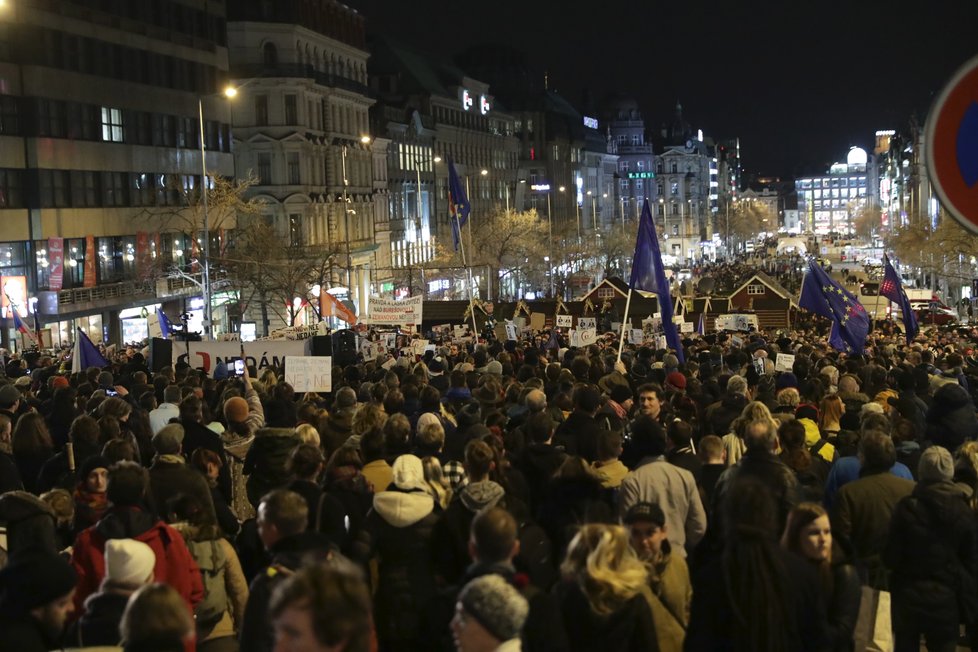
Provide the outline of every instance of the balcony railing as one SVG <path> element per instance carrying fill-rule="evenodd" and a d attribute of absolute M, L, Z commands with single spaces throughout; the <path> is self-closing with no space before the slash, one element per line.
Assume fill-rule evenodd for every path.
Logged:
<path fill-rule="evenodd" d="M 154 294 L 154 286 L 152 281 L 127 281 L 125 282 L 99 285 L 88 288 L 76 288 L 61 290 L 58 294 L 58 305 L 68 305 L 126 298 Z"/>
<path fill-rule="evenodd" d="M 257 64 L 235 66 L 230 74 L 233 79 L 281 77 L 304 78 L 314 79 L 318 85 L 347 90 L 367 96 L 373 97 L 373 91 L 367 86 L 357 81 L 341 76 L 320 71 L 309 65 L 303 64 L 278 63 L 273 65 Z"/>

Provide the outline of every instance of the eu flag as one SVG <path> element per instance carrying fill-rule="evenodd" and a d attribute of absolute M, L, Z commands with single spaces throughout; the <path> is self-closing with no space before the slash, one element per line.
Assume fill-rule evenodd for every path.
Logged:
<path fill-rule="evenodd" d="M 455 250 L 459 249 L 461 238 L 461 228 L 467 221 L 470 211 L 470 204 L 453 162 L 450 158 L 448 164 L 449 175 L 448 184 L 448 203 Z"/>
<path fill-rule="evenodd" d="M 889 261 L 888 257 L 884 257 L 884 278 L 879 289 L 879 294 L 896 303 L 900 307 L 907 343 L 911 343 L 919 331 L 919 327 L 916 317 L 909 300 L 903 288 L 900 277 Z"/>
<path fill-rule="evenodd" d="M 684 363 L 683 350 L 673 318 L 672 300 L 668 280 L 666 279 L 657 237 L 648 200 L 646 199 L 643 205 L 638 231 L 629 286 L 633 289 L 646 291 L 655 293 L 668 346 L 675 350 L 679 363 Z"/>
<path fill-rule="evenodd" d="M 823 268 L 810 259 L 808 272 L 804 278 L 798 305 L 833 322 L 829 343 L 838 350 L 856 354 L 862 354 L 869 329 L 869 316 L 856 297 L 832 279 Z"/>

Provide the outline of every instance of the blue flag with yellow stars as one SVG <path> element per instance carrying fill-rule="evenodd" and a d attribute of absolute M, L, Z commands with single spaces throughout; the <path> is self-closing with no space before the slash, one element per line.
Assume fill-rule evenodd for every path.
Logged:
<path fill-rule="evenodd" d="M 804 279 L 798 305 L 833 322 L 829 343 L 838 350 L 853 354 L 862 354 L 870 325 L 868 313 L 855 296 L 832 279 L 814 260 L 809 259 L 809 270 Z"/>

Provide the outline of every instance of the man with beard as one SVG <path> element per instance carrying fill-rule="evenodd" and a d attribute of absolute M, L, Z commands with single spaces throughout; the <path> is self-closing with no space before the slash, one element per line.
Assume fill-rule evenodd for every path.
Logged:
<path fill-rule="evenodd" d="M 4 633 L 0 639 L 0 652 L 42 652 L 59 647 L 65 624 L 73 609 L 73 597 L 77 577 L 70 564 L 55 552 L 37 549 L 15 555 L 0 573 L 0 632 Z"/>

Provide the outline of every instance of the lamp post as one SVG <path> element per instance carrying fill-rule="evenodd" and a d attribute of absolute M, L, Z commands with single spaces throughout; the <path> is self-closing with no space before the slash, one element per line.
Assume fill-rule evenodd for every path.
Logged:
<path fill-rule="evenodd" d="M 349 207 L 349 201 L 348 192 L 349 180 L 347 176 L 347 169 L 346 162 L 348 145 L 344 144 L 341 149 L 342 175 L 343 186 L 342 187 L 342 200 L 344 212 L 344 227 L 346 244 L 347 272 L 347 295 L 351 300 L 353 295 L 352 280 L 352 256 L 350 240 L 349 217 L 351 213 L 355 215 L 356 211 Z M 369 144 L 371 140 L 370 136 L 366 135 L 362 135 L 359 140 L 363 144 Z"/>
<path fill-rule="evenodd" d="M 209 256 L 210 242 L 208 204 L 208 187 L 205 144 L 205 135 L 202 98 L 198 97 L 199 138 L 201 161 L 201 192 L 203 216 L 203 229 L 204 233 L 202 275 L 202 290 L 204 303 L 203 324 L 205 335 L 209 340 L 212 333 L 212 297 L 211 293 Z M 228 86 L 223 93 L 226 98 L 231 99 L 237 95 L 237 89 L 233 86 Z"/>
<path fill-rule="evenodd" d="M 549 246 L 549 255 L 548 268 L 550 276 L 551 294 L 551 299 L 555 294 L 554 264 L 553 247 L 553 234 L 552 223 L 551 198 L 552 190 L 548 189 L 547 194 L 548 222 Z"/>

